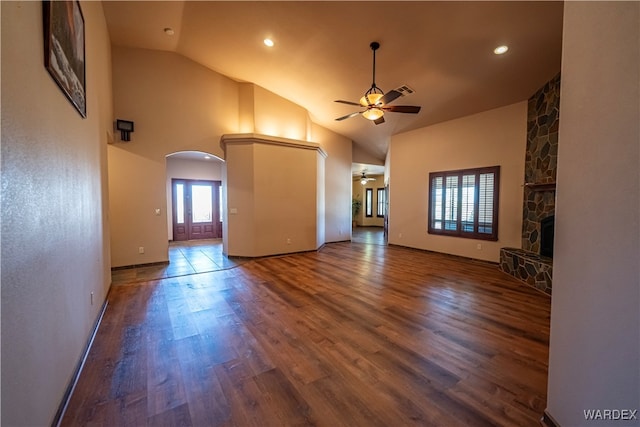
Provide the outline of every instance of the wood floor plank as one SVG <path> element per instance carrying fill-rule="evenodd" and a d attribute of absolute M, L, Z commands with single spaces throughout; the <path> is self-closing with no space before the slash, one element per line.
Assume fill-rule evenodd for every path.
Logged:
<path fill-rule="evenodd" d="M 201 357 L 206 351 L 202 343 L 202 336 L 193 336 L 180 340 L 176 343 L 179 356 L 181 375 L 183 379 L 186 399 L 191 422 L 196 426 L 218 426 L 228 424 L 231 420 L 231 411 L 213 366 L 202 362 Z"/>
<path fill-rule="evenodd" d="M 141 337 L 141 342 L 146 344 L 146 380 L 148 411 L 150 417 L 163 413 L 186 403 L 183 383 L 180 370 L 175 368 L 179 366 L 179 355 L 175 346 L 174 329 L 169 306 L 180 301 L 179 293 L 176 287 L 170 284 L 166 287 L 159 287 L 150 299 L 144 326 L 144 333 Z M 132 352 L 132 357 L 138 357 L 142 352 Z"/>
<path fill-rule="evenodd" d="M 493 264 L 399 247 L 345 242 L 325 245 L 320 251 L 246 261 L 233 269 L 174 278 L 112 286 L 105 316 L 61 424 L 65 426 L 106 425 L 265 426 L 298 425 L 337 426 L 417 425 L 424 426 L 536 426 L 545 408 L 549 333 L 550 298 L 503 273 Z"/>
<path fill-rule="evenodd" d="M 193 425 L 190 415 L 188 406 L 185 402 L 184 404 L 170 408 L 163 412 L 150 417 L 148 421 L 148 425 L 156 427 L 160 427 L 189 426 Z"/>

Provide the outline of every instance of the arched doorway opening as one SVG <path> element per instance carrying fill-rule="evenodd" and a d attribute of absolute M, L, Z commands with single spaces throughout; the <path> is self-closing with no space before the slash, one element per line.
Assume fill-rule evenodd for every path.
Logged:
<path fill-rule="evenodd" d="M 212 154 L 198 151 L 182 151 L 166 156 L 167 206 L 168 237 L 170 241 L 181 241 L 222 238 L 223 204 L 222 182 L 224 161 Z"/>

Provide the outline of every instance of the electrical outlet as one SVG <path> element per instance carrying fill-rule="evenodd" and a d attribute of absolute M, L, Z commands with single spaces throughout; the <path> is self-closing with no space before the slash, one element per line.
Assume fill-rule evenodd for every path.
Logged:
<path fill-rule="evenodd" d="M 291 244 L 291 239 L 289 238 L 287 238 L 286 241 L 287 244 Z"/>
<path fill-rule="evenodd" d="M 482 244 L 478 243 L 477 246 L 477 250 L 482 250 Z"/>
<path fill-rule="evenodd" d="M 141 246 L 140 248 L 139 246 L 138 252 L 139 250 L 139 254 L 144 254 L 145 252 L 145 248 Z"/>

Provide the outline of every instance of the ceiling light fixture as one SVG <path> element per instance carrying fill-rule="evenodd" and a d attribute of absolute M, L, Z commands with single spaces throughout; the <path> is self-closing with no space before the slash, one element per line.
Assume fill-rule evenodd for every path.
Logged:
<path fill-rule="evenodd" d="M 507 52 L 509 48 L 505 45 L 501 45 L 501 46 L 496 47 L 493 52 L 497 55 L 501 55 Z"/>
<path fill-rule="evenodd" d="M 388 104 L 406 92 L 413 93 L 413 90 L 404 90 L 404 88 L 409 89 L 406 85 L 396 90 L 392 90 L 385 94 L 381 89 L 376 86 L 375 79 L 376 57 L 376 50 L 380 47 L 379 43 L 374 41 L 370 44 L 373 54 L 372 79 L 372 85 L 360 99 L 358 103 L 341 100 L 334 101 L 344 104 L 365 107 L 365 111 L 359 111 L 335 119 L 338 121 L 344 120 L 357 115 L 361 115 L 366 119 L 372 121 L 377 125 L 381 124 L 385 122 L 384 115 L 385 111 L 395 112 L 416 114 L 420 111 L 421 107 L 417 106 L 389 106 Z"/>
<path fill-rule="evenodd" d="M 265 45 L 269 47 L 273 47 L 274 45 L 274 44 L 273 40 L 269 38 L 265 38 L 263 42 L 264 42 Z"/>
<path fill-rule="evenodd" d="M 368 90 L 365 94 L 359 101 L 362 106 L 365 107 L 378 104 L 380 100 L 384 95 L 380 89 L 376 87 L 372 87 L 372 88 Z"/>
<path fill-rule="evenodd" d="M 367 177 L 365 171 L 363 171 L 359 182 L 364 186 L 370 181 L 374 181 L 377 179 L 373 178 Z"/>
<path fill-rule="evenodd" d="M 166 28 L 163 29 L 163 30 L 165 34 L 171 36 L 175 34 L 175 32 L 172 28 L 168 27 Z"/>
<path fill-rule="evenodd" d="M 384 112 L 384 111 L 379 108 L 375 107 L 371 107 L 362 113 L 363 117 L 369 120 L 374 121 L 378 119 L 383 116 Z"/>

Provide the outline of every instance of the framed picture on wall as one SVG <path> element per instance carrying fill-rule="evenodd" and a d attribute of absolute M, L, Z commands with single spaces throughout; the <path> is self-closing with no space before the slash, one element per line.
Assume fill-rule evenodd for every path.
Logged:
<path fill-rule="evenodd" d="M 84 20 L 79 1 L 45 1 L 43 3 L 44 53 L 45 67 L 66 96 L 83 118 L 86 118 L 86 91 L 85 68 L 85 35 Z"/>

